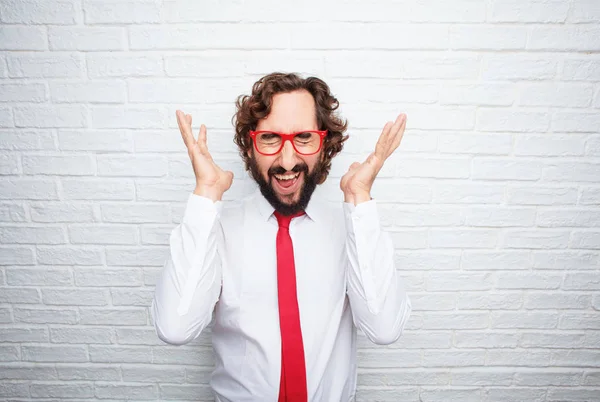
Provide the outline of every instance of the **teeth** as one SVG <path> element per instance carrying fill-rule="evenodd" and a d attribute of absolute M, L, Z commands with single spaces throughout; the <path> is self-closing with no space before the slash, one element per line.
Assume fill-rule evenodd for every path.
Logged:
<path fill-rule="evenodd" d="M 276 173 L 275 177 L 279 180 L 290 180 L 295 178 L 298 177 L 299 173 L 295 173 L 297 174 L 285 175 L 277 175 Z"/>

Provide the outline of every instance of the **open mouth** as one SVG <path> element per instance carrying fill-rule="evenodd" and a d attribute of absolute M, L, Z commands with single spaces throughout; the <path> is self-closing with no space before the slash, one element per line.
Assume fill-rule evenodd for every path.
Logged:
<path fill-rule="evenodd" d="M 281 175 L 279 174 L 273 174 L 276 190 L 277 188 L 277 192 L 283 195 L 288 195 L 294 193 L 298 188 L 301 182 L 300 178 L 301 172 L 294 173 Z"/>

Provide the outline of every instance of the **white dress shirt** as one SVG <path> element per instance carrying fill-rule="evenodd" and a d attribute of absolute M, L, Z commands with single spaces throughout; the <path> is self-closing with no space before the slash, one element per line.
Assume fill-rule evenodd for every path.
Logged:
<path fill-rule="evenodd" d="M 152 308 L 155 327 L 159 338 L 171 344 L 184 344 L 196 338 L 215 316 L 212 339 L 217 363 L 210 382 L 217 401 L 277 401 L 280 383 L 281 351 L 277 290 L 276 239 L 278 227 L 273 208 L 258 191 L 238 205 L 231 208 L 192 193 L 189 197 L 182 221 L 170 234 L 170 256 L 157 283 Z M 294 249 L 298 302 L 305 355 L 308 401 L 352 401 L 355 397 L 357 369 L 356 348 L 356 327 L 360 328 L 371 341 L 378 344 L 390 344 L 399 338 L 410 314 L 411 304 L 393 262 L 393 245 L 388 234 L 381 230 L 375 200 L 359 204 L 340 203 L 337 208 L 313 194 L 305 215 L 292 219 L 289 230 Z"/>

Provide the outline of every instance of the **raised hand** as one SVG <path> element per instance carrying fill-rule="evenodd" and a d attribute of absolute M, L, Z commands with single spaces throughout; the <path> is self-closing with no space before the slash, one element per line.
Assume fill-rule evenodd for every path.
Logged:
<path fill-rule="evenodd" d="M 192 116 L 177 109 L 176 113 L 178 125 L 184 142 L 187 148 L 196 178 L 196 186 L 194 193 L 211 199 L 214 201 L 221 200 L 223 193 L 229 189 L 232 183 L 233 175 L 232 171 L 224 171 L 214 162 L 207 148 L 206 135 L 206 127 L 202 124 L 198 135 L 198 139 L 195 141 L 192 131 Z"/>
<path fill-rule="evenodd" d="M 397 118 L 395 122 L 387 122 L 376 144 L 375 151 L 368 156 L 364 163 L 355 162 L 350 166 L 348 171 L 342 178 L 340 182 L 340 187 L 344 193 L 345 202 L 356 204 L 367 201 L 371 199 L 370 193 L 372 185 L 377 175 L 383 166 L 386 159 L 396 150 L 400 143 L 404 133 L 406 124 L 406 114 L 400 114 Z"/>

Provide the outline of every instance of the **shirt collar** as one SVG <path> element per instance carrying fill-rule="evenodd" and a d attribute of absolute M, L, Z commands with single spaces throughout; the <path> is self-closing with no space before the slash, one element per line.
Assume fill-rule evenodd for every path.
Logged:
<path fill-rule="evenodd" d="M 326 201 L 316 193 L 319 191 L 315 191 L 312 196 L 305 210 L 306 215 L 314 222 L 321 222 L 326 218 L 327 212 L 325 206 Z M 258 188 L 254 193 L 253 197 L 258 206 L 258 211 L 263 220 L 267 221 L 275 211 L 273 207 L 263 196 Z"/>

